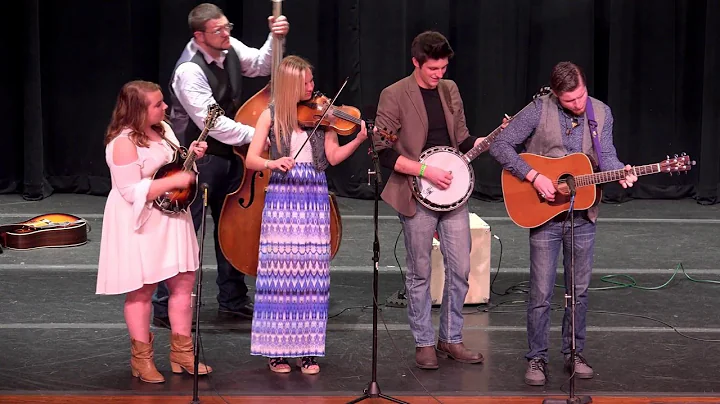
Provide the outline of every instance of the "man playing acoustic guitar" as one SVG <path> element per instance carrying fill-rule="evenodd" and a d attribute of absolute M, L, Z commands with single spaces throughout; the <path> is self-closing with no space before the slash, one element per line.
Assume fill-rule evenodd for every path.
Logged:
<path fill-rule="evenodd" d="M 610 108 L 598 100 L 588 96 L 585 75 L 580 67 L 570 62 L 560 62 L 553 68 L 550 80 L 551 93 L 533 100 L 530 106 L 515 116 L 490 146 L 490 153 L 509 173 L 532 184 L 540 198 L 550 202 L 555 201 L 557 190 L 552 180 L 534 169 L 515 151 L 521 145 L 527 153 L 556 158 L 572 153 L 586 153 L 602 171 L 623 169 L 623 164 L 618 160 L 612 137 L 613 120 Z M 530 291 L 527 312 L 527 327 L 529 351 L 526 355 L 528 363 L 524 381 L 530 385 L 545 385 L 550 323 L 550 306 L 556 275 L 556 268 L 559 251 L 563 247 L 563 265 L 567 282 L 570 269 L 570 231 L 563 231 L 567 214 L 561 214 L 541 225 L 530 229 Z M 588 288 L 591 279 L 598 204 L 588 209 L 574 212 L 576 319 L 576 342 L 575 375 L 579 378 L 593 378 L 593 370 L 581 354 L 585 344 Z M 570 360 L 571 339 L 570 320 L 570 309 L 566 307 L 562 329 L 562 352 L 565 356 L 565 370 L 573 369 Z M 625 179 L 619 181 L 623 187 L 630 187 L 637 179 L 627 164 Z M 592 126 L 596 125 L 597 136 L 591 136 Z"/>

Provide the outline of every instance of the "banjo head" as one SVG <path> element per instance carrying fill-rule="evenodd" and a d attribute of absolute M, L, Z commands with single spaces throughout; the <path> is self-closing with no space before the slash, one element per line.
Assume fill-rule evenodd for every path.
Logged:
<path fill-rule="evenodd" d="M 448 211 L 453 210 L 468 200 L 474 188 L 474 173 L 471 165 L 467 163 L 462 153 L 456 149 L 448 146 L 437 146 L 429 149 L 422 153 L 419 159 L 421 163 L 441 168 L 452 173 L 453 178 L 449 187 L 444 190 L 438 188 L 424 177 L 413 177 L 413 192 L 420 203 L 429 209 L 437 211 Z"/>

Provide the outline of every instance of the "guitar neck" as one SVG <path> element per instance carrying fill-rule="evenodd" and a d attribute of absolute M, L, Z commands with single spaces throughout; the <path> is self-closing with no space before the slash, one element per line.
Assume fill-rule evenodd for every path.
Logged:
<path fill-rule="evenodd" d="M 498 126 L 495 130 L 485 137 L 478 145 L 474 147 L 470 150 L 464 155 L 468 163 L 472 161 L 480 155 L 489 149 L 492 142 L 501 132 L 501 126 Z"/>
<path fill-rule="evenodd" d="M 622 180 L 626 177 L 626 172 L 623 168 L 618 170 L 606 171 L 596 173 L 577 176 L 575 178 L 576 187 L 590 186 L 594 185 Z M 641 176 L 655 174 L 661 172 L 661 168 L 660 164 L 649 164 L 647 165 L 633 167 L 633 173 L 637 176 Z"/>

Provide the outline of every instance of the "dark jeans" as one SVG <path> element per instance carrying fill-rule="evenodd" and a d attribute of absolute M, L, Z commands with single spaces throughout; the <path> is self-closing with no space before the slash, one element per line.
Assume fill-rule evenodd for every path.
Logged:
<path fill-rule="evenodd" d="M 527 327 L 529 351 L 526 355 L 527 360 L 538 357 L 548 360 L 548 353 L 551 305 L 557 270 L 557 262 L 561 246 L 563 251 L 563 260 L 565 288 L 569 289 L 571 262 L 570 248 L 571 244 L 570 221 L 568 218 L 563 235 L 563 221 L 551 221 L 537 228 L 530 230 L 530 292 L 527 311 Z M 575 218 L 574 241 L 576 308 L 575 314 L 576 350 L 579 354 L 584 349 L 586 333 L 586 316 L 588 301 L 588 289 L 591 279 L 596 225 L 587 219 L 583 212 L 576 212 Z M 562 328 L 562 353 L 569 353 L 571 345 L 570 315 L 571 311 L 569 306 L 564 313 Z"/>
<path fill-rule="evenodd" d="M 198 184 L 204 183 L 208 185 L 208 207 L 215 225 L 213 233 L 218 274 L 216 282 L 219 289 L 217 297 L 220 309 L 231 311 L 237 311 L 249 302 L 248 291 L 244 278 L 244 274 L 235 269 L 227 260 L 221 250 L 218 238 L 218 224 L 225 197 L 228 193 L 236 190 L 242 177 L 242 163 L 236 156 L 231 159 L 211 155 L 207 155 L 195 162 L 199 171 Z M 169 293 L 165 282 L 160 282 L 153 297 L 154 317 L 167 317 Z M 196 232 L 201 228 L 203 202 L 200 190 L 197 195 L 191 206 L 191 211 L 194 225 Z"/>

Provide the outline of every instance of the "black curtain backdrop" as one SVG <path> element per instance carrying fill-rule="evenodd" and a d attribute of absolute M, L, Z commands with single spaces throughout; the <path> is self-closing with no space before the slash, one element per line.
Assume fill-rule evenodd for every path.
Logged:
<path fill-rule="evenodd" d="M 547 85 L 550 68 L 558 61 L 572 60 L 585 68 L 591 95 L 611 105 L 615 119 L 614 136 L 620 159 L 629 164 L 648 164 L 685 151 L 699 163 L 688 175 L 674 176 L 662 174 L 641 178 L 635 187 L 626 191 L 615 184 L 606 187 L 605 202 L 619 202 L 632 198 L 696 198 L 699 204 L 716 204 L 720 196 L 720 77 L 720 2 L 712 0 L 347 0 L 284 0 L 283 12 L 292 23 L 285 53 L 304 56 L 314 64 L 317 89 L 332 97 L 348 77 L 349 81 L 337 102 L 371 112 L 383 88 L 412 72 L 408 46 L 415 35 L 429 28 L 444 32 L 456 52 L 447 76 L 459 84 L 471 133 L 481 137 L 496 128 L 505 112 L 511 115 L 523 107 L 540 86 Z M 22 193 L 26 199 L 41 199 L 55 192 L 105 195 L 110 189 L 109 171 L 104 160 L 103 136 L 118 90 L 127 80 L 142 79 L 160 83 L 167 97 L 169 74 L 190 35 L 186 23 L 189 10 L 201 1 L 179 0 L 72 0 L 24 0 L 20 29 L 0 45 L 6 61 L 1 68 L 5 83 L 0 100 L 7 127 L 1 134 L 4 154 L 0 162 L 0 193 Z M 270 0 L 215 1 L 237 27 L 232 34 L 250 46 L 260 47 L 268 34 L 266 18 L 271 12 Z M 371 162 L 364 147 L 343 163 L 328 170 L 330 188 L 339 195 L 366 199 L 374 197 L 366 179 Z M 476 174 L 474 198 L 500 201 L 500 166 L 486 153 L 473 162 Z M 267 83 L 267 78 L 245 79 L 243 97 L 248 98 Z"/>

